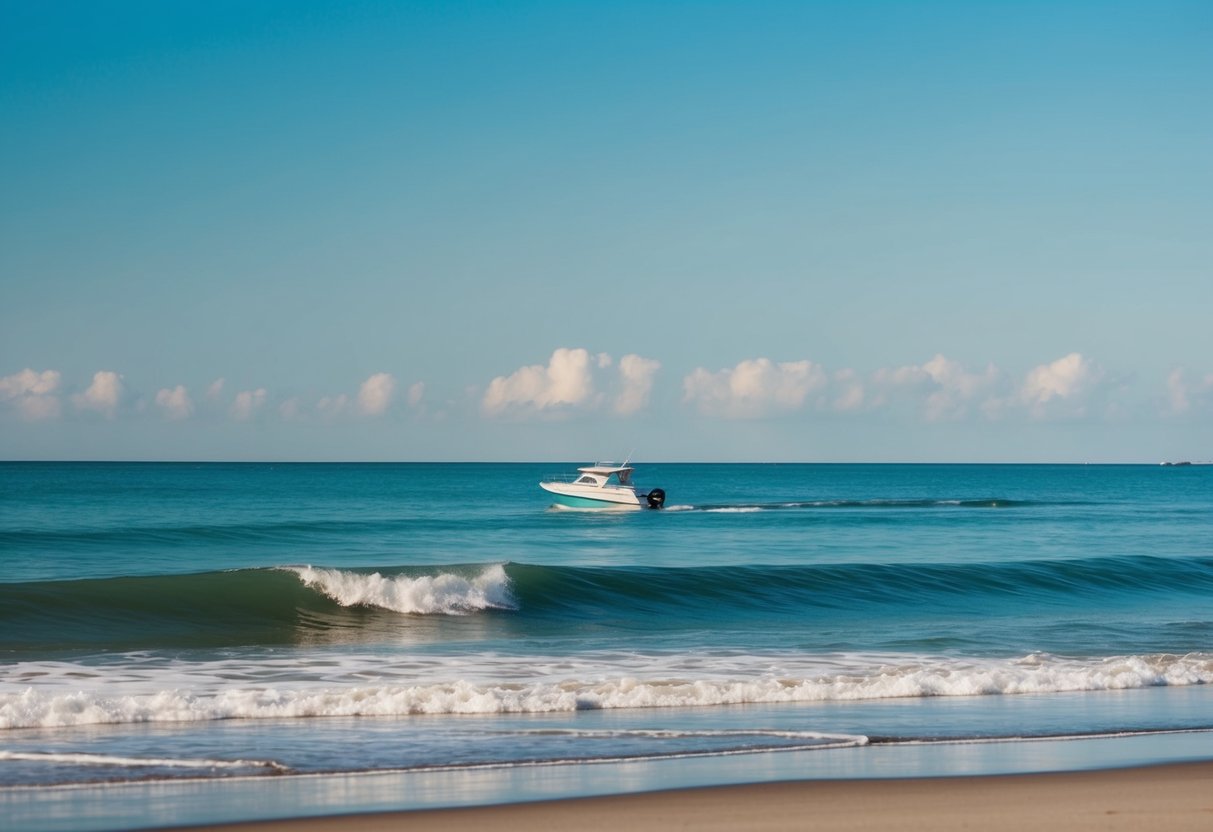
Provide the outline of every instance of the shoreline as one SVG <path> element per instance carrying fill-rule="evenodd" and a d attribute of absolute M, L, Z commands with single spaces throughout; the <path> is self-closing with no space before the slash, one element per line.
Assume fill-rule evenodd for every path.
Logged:
<path fill-rule="evenodd" d="M 1070 830 L 1140 829 L 1147 822 L 1171 830 L 1206 830 L 1213 827 L 1213 760 L 1088 771 L 919 778 L 845 780 L 807 780 L 700 787 L 594 797 L 583 797 L 469 807 L 306 817 L 176 828 L 224 830 L 228 832 L 327 832 L 345 829 L 373 832 L 389 830 L 437 830 L 441 832 L 481 832 L 489 825 L 498 832 L 516 832 L 541 827 L 662 832 L 670 828 L 788 830 L 811 827 L 824 830 L 955 830 L 979 828 L 993 832 L 1017 832 L 1047 824 Z"/>
<path fill-rule="evenodd" d="M 594 765 L 579 764 L 469 771 L 341 773 L 16 787 L 0 789 L 0 811 L 15 832 L 105 832 L 116 829 L 222 829 L 237 832 L 301 830 L 483 830 L 485 822 L 521 832 L 542 823 L 556 828 L 603 829 L 630 826 L 629 832 L 665 831 L 666 827 L 788 829 L 858 830 L 892 828 L 1013 830 L 1021 832 L 1029 821 L 1070 829 L 1141 828 L 1143 816 L 1168 818 L 1167 829 L 1213 829 L 1213 762 L 1208 729 L 1144 736 L 1003 743 L 874 746 Z M 1108 813 L 1135 821 L 1108 826 Z M 905 818 L 921 819 L 920 827 L 907 826 Z M 1083 826 L 1071 822 L 1076 813 L 1083 815 Z"/>

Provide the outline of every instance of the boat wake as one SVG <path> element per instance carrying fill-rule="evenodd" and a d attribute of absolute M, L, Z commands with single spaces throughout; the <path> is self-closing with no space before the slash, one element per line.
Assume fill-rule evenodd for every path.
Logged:
<path fill-rule="evenodd" d="M 790 501 L 755 503 L 691 505 L 683 504 L 665 507 L 667 512 L 749 513 L 771 511 L 840 509 L 845 510 L 869 510 L 958 509 L 1001 509 L 1045 505 L 1039 502 L 992 497 L 986 498 L 943 499 L 891 499 Z"/>

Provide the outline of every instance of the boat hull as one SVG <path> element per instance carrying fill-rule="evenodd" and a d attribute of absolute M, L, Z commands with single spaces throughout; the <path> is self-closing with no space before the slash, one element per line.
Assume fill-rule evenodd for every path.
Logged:
<path fill-rule="evenodd" d="M 575 489 L 566 483 L 540 483 L 540 487 L 552 495 L 555 507 L 563 509 L 584 510 L 637 510 L 643 508 L 634 492 L 620 488 L 616 494 L 599 488 L 587 489 Z M 591 490 L 598 493 L 588 494 L 584 492 Z"/>

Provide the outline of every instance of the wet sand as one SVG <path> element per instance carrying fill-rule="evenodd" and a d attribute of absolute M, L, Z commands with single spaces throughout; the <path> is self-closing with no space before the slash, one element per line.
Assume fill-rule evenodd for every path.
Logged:
<path fill-rule="evenodd" d="M 636 832 L 663 832 L 674 829 L 717 830 L 980 830 L 988 832 L 1049 828 L 1080 832 L 1087 830 L 1213 830 L 1213 761 L 1113 770 L 1022 775 L 840 781 L 802 781 L 702 788 L 468 808 L 334 816 L 236 824 L 219 827 L 230 832 L 335 831 L 434 830 L 438 832 L 514 832 L 566 829 Z"/>

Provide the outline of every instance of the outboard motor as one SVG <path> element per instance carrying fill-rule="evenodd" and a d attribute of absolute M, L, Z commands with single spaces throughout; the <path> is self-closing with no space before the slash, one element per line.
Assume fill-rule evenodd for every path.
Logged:
<path fill-rule="evenodd" d="M 663 489 L 659 488 L 654 488 L 645 496 L 650 509 L 661 509 L 664 505 L 666 495 Z"/>

